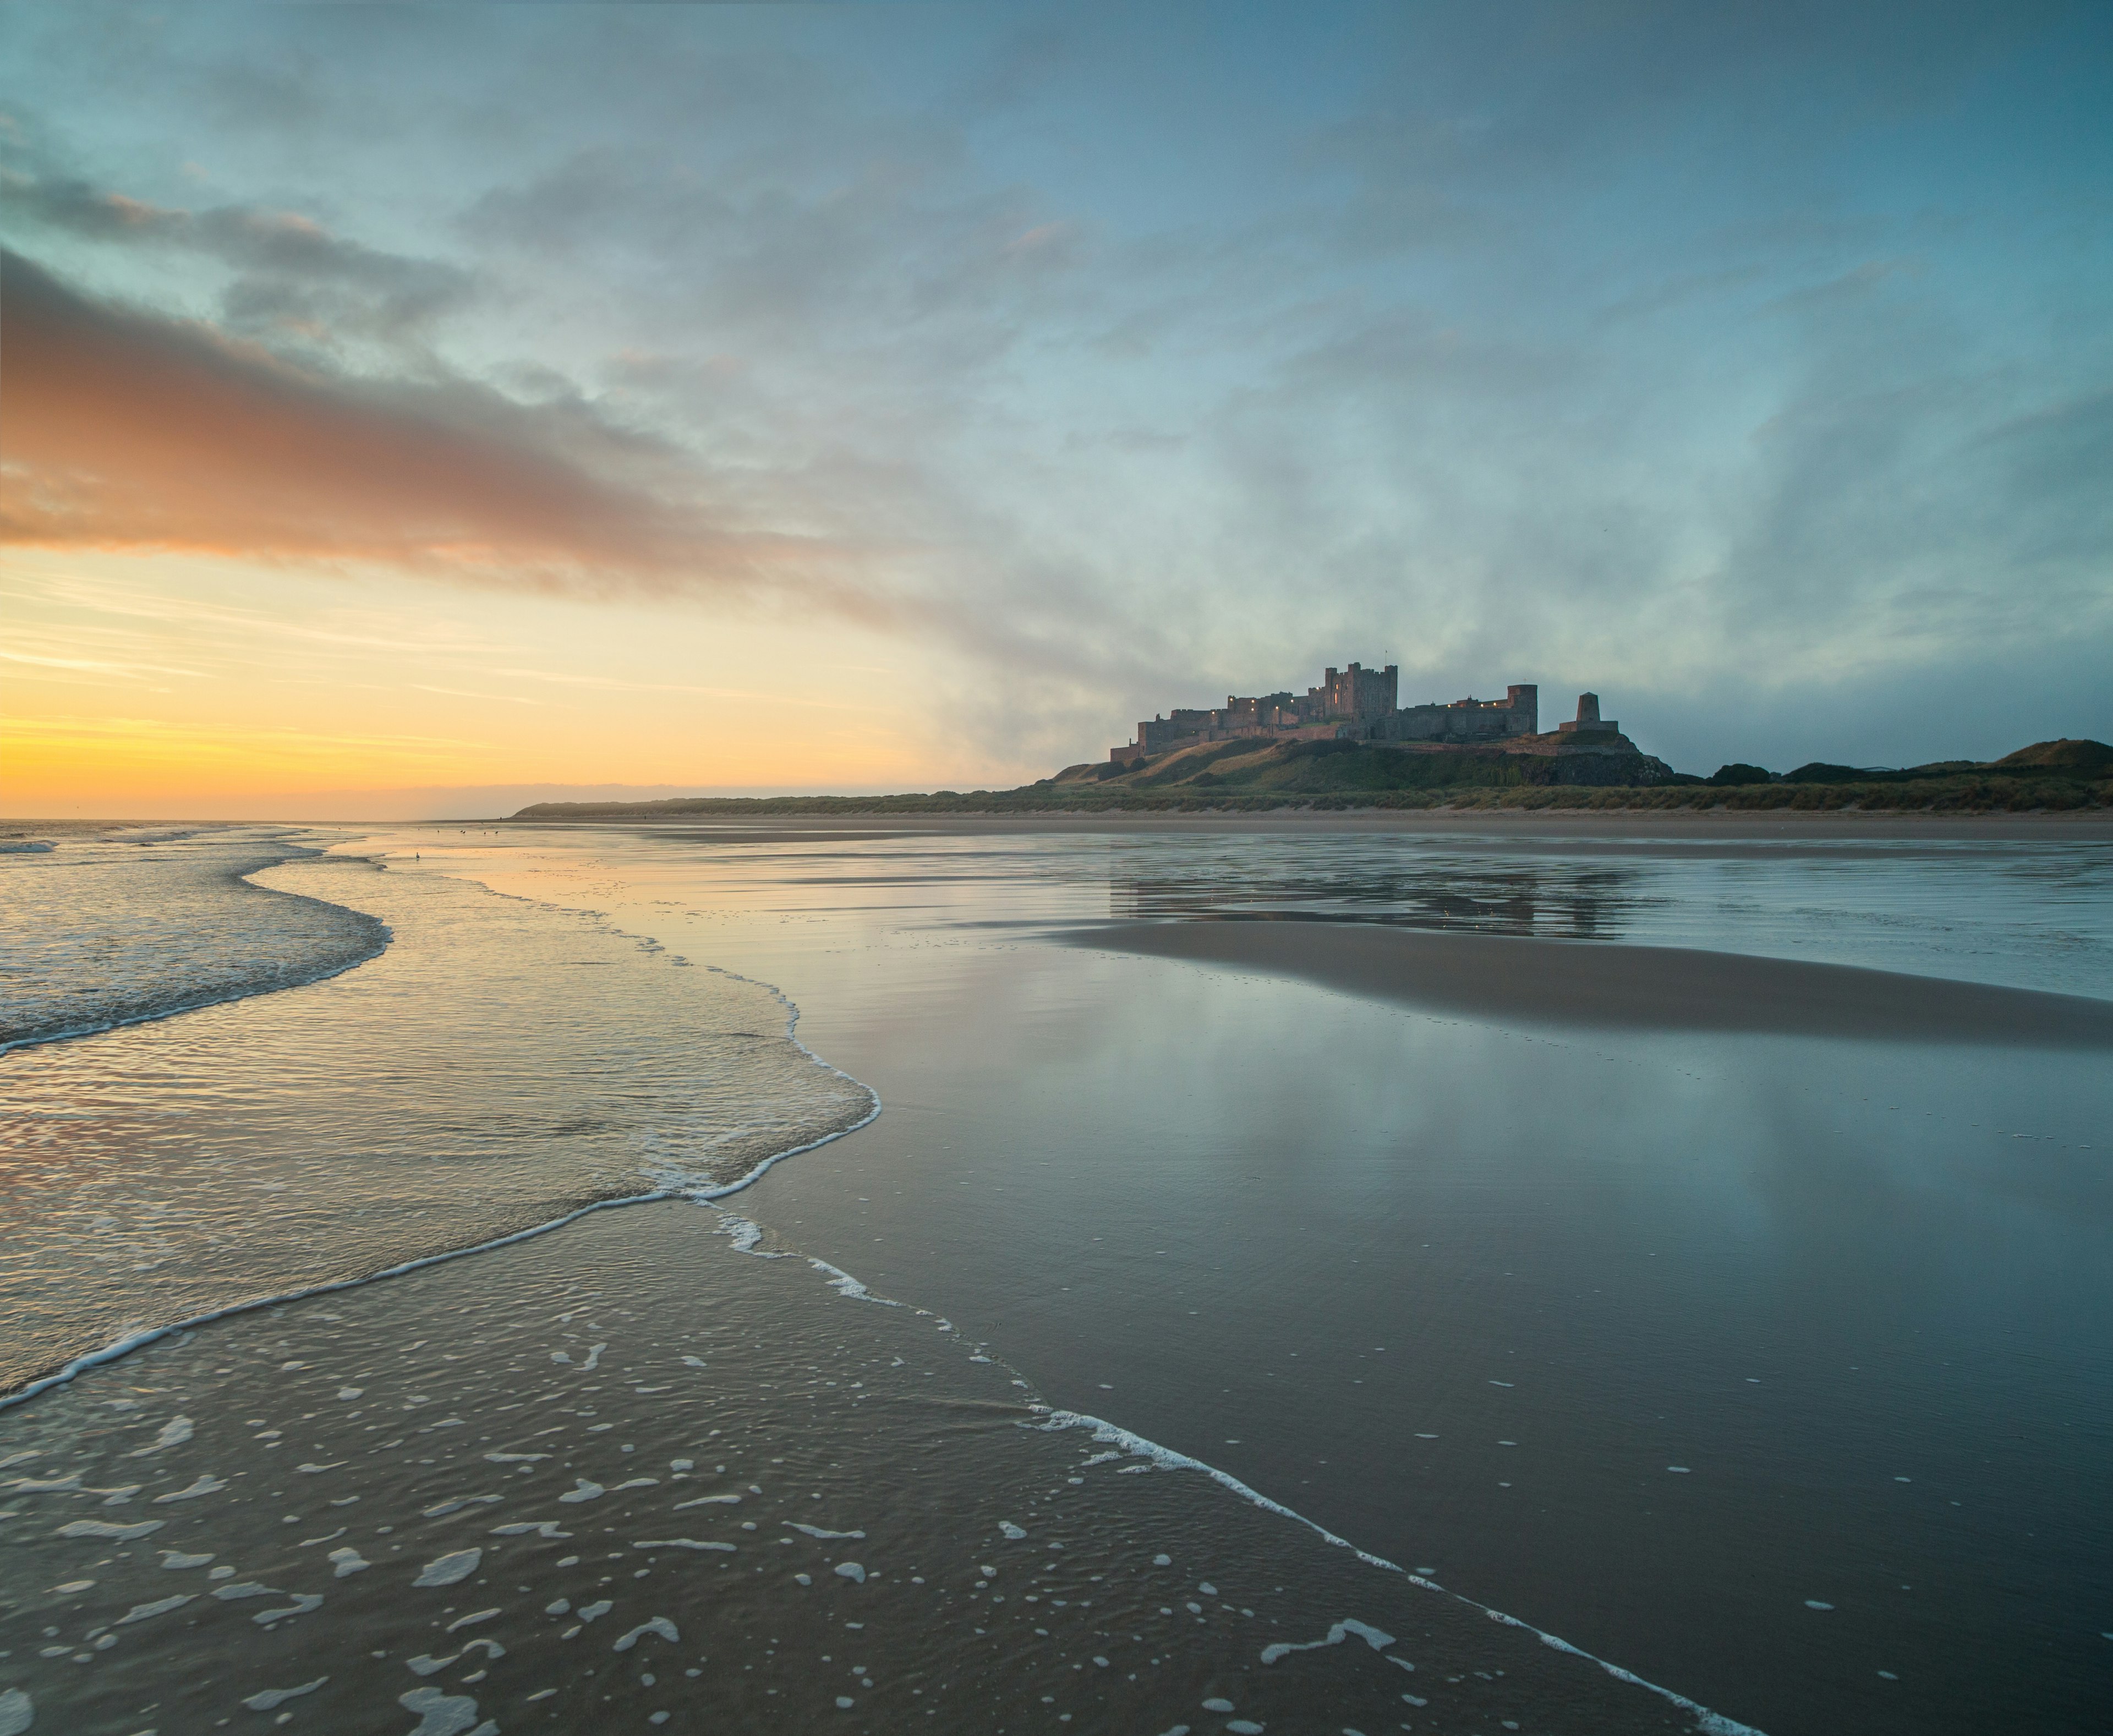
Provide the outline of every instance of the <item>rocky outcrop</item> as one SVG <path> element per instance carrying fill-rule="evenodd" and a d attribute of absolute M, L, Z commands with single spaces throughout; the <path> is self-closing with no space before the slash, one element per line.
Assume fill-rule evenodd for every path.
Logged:
<path fill-rule="evenodd" d="M 1527 783 L 1577 787 L 1647 787 L 1678 781 L 1679 776 L 1665 761 L 1631 748 L 1625 752 L 1602 751 L 1574 752 L 1528 757 L 1523 781 Z"/>
<path fill-rule="evenodd" d="M 1581 787 L 1645 787 L 1676 781 L 1679 776 L 1664 761 L 1644 753 L 1616 728 L 1579 729 L 1566 724 L 1561 732 L 1520 738 L 1503 745 L 1506 756 L 1517 759 L 1527 784 Z"/>

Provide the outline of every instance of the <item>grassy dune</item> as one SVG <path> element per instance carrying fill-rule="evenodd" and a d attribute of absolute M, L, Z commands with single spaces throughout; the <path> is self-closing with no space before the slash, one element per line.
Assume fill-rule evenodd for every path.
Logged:
<path fill-rule="evenodd" d="M 605 820 L 910 813 L 1253 812 L 1287 808 L 1480 811 L 1816 812 L 1850 811 L 1946 815 L 2104 810 L 2113 806 L 2113 749 L 2097 742 L 2064 740 L 2036 744 L 1992 763 L 1955 762 L 1875 772 L 1816 762 L 1776 781 L 1718 783 L 1675 773 L 1648 784 L 1578 784 L 1529 780 L 1550 776 L 1549 759 L 1490 751 L 1417 754 L 1353 742 L 1215 742 L 1154 757 L 1131 772 L 1107 774 L 1098 765 L 1081 765 L 1020 789 L 858 797 L 685 798 L 643 803 L 541 803 L 520 811 L 518 820 Z M 1636 756 L 1639 769 L 1659 765 Z"/>

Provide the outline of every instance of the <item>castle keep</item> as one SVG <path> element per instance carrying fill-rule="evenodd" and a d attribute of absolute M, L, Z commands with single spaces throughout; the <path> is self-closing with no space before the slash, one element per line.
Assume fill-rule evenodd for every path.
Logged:
<path fill-rule="evenodd" d="M 1473 699 L 1399 707 L 1399 666 L 1373 671 L 1353 662 L 1344 669 L 1326 669 L 1322 683 L 1299 697 L 1288 691 L 1254 697 L 1229 696 L 1223 709 L 1180 710 L 1139 723 L 1134 742 L 1111 750 L 1111 761 L 1121 766 L 1176 747 L 1248 736 L 1276 740 L 1336 738 L 1372 742 L 1473 744 L 1537 733 L 1537 687 L 1510 685 L 1503 701 Z"/>

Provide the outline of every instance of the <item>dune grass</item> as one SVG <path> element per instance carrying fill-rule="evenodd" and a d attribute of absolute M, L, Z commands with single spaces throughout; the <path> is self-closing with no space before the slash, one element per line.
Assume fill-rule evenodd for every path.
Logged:
<path fill-rule="evenodd" d="M 1714 784 L 1693 776 L 1642 786 L 1532 783 L 1533 757 L 1488 751 L 1414 755 L 1351 742 L 1256 744 L 1239 741 L 1205 744 L 1150 760 L 1134 771 L 1111 776 L 1091 764 L 1018 789 L 874 796 L 687 798 L 642 803 L 541 803 L 520 811 L 523 820 L 656 820 L 805 815 L 1262 812 L 1289 809 L 1493 811 L 1971 814 L 2077 812 L 2113 808 L 2113 750 L 2095 742 L 2042 743 L 1992 763 L 1957 770 L 1929 767 L 1846 777 Z"/>

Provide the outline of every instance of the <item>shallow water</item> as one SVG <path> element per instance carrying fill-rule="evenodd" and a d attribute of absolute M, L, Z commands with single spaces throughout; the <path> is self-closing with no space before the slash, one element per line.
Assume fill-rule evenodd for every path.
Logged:
<path fill-rule="evenodd" d="M 2113 994 L 2113 852 L 2054 836 L 2042 842 L 1795 838 L 1772 841 L 1452 834 L 1436 838 L 1246 839 L 1185 851 L 1148 840 L 1125 851 L 1135 865 L 1111 866 L 1112 916 L 1276 916 L 1393 923 L 1436 930 L 1692 948 L 1808 960 L 2083 994 Z"/>
<path fill-rule="evenodd" d="M 161 1615 L 116 1620 L 139 1602 L 153 1551 L 117 1540 L 81 1564 L 53 1502 L 96 1505 L 180 1397 L 194 1431 L 251 1476 L 348 1455 L 369 1559 L 500 1503 L 421 1515 L 468 1492 L 522 1505 L 520 1524 L 587 1505 L 554 1505 L 594 1439 L 663 1456 L 625 1500 L 644 1524 L 708 1412 L 973 1587 L 980 1538 L 1081 1490 L 1069 1549 L 1102 1547 L 1090 1572 L 1127 1575 L 1155 1523 L 1175 1562 L 1207 1556 L 1228 1613 L 1132 1580 L 1128 1659 L 1107 1688 L 1071 1696 L 1107 1670 L 1111 1629 L 1045 1635 L 904 1601 L 888 1626 L 900 1697 L 853 1688 L 853 1717 L 921 1725 L 933 1695 L 973 1676 L 992 1692 L 974 1721 L 1225 1728 L 1645 1729 L 1694 1721 L 1656 1696 L 1595 1700 L 1610 1679 L 1545 1648 L 1476 1661 L 1414 1588 L 1339 1577 L 1355 1563 L 1194 1473 L 1016 1428 L 1029 1400 L 1111 1421 L 1222 1467 L 1381 1555 L 1774 1733 L 2097 1728 L 2113 1507 L 2096 1472 L 2112 1444 L 2105 1152 L 2113 1143 L 2098 1058 L 1788 1039 L 1612 1033 L 1420 1012 L 1248 973 L 1048 945 L 1085 925 L 1137 914 L 1350 917 L 1565 938 L 1712 946 L 2109 996 L 2107 852 L 2067 841 L 2019 846 L 1704 847 L 1593 839 L 864 837 L 422 828 L 346 847 L 390 855 L 272 870 L 271 883 L 349 900 L 397 939 L 372 963 L 322 984 L 0 1062 L 57 1143 L 11 1172 L 55 1226 L 33 1249 L 54 1318 L 104 1332 L 76 1274 L 107 1273 L 125 1298 L 164 1295 L 96 1241 L 151 1249 L 156 1213 L 178 1225 L 171 1293 L 230 1294 L 250 1269 L 244 1247 L 182 1228 L 244 1213 L 242 1237 L 273 1271 L 359 1270 L 405 1249 L 459 1245 L 571 1201 L 661 1178 L 709 1179 L 861 1113 L 865 1099 L 783 1039 L 787 994 L 803 1037 L 887 1112 L 870 1126 L 772 1169 L 740 1202 L 773 1240 L 933 1313 L 784 1283 L 769 1263 L 673 1228 L 697 1207 L 641 1207 L 585 1219 L 544 1240 L 209 1327 L 95 1372 L 0 1418 L 0 1460 L 16 1450 L 80 1455 L 99 1492 L 30 1491 L 0 1533 L 32 1669 L 80 1729 L 137 1729 L 170 1673 Z M 377 1717 L 426 1685 L 511 1726 L 723 1711 L 801 1729 L 842 1637 L 815 1622 L 796 1577 L 728 1598 L 689 1574 L 691 1624 L 729 1622 L 673 1677 L 602 1654 L 549 1676 L 563 1539 L 495 1533 L 504 1665 L 454 1637 L 380 1570 L 300 1568 L 310 1501 L 127 1499 L 192 1526 L 182 1546 L 282 1587 L 294 1611 L 260 1624 L 203 1596 L 166 1616 L 279 1704 L 272 1716 Z M 1403 1701 L 1383 1654 L 1353 1633 L 1311 1654 L 1184 1651 L 1145 1619 L 1276 1621 L 1301 1644 L 1349 1617 L 1440 1648 L 1451 1697 Z M 334 1394 L 413 1350 L 404 1444 L 371 1453 Z M 936 1400 L 871 1334 L 958 1327 L 964 1355 L 932 1368 Z M 545 1405 L 582 1438 L 547 1462 L 483 1460 L 481 1451 L 541 1450 L 496 1432 Z M 578 1345 L 568 1286 L 623 1316 Z M 584 1418 L 561 1383 L 628 1368 Z M 729 1036 L 763 1033 L 790 1072 L 774 1080 Z M 833 1080 L 819 1116 L 787 1115 L 799 1089 Z M 568 1127 L 572 1099 L 612 1099 L 603 1122 Z M 234 1715 L 195 1697 L 169 1729 Z"/>
<path fill-rule="evenodd" d="M 1227 884 L 1225 839 L 874 839 L 746 845 L 518 833 L 474 866 L 497 883 L 590 902 L 621 923 L 770 975 L 806 1007 L 810 1040 L 879 1091 L 888 1110 L 871 1128 L 772 1172 L 744 1208 L 872 1282 L 939 1308 L 1002 1346 L 1056 1403 L 1097 1409 L 1278 1494 L 1346 1536 L 1770 1729 L 1980 1729 L 2021 1715 L 2038 1729 L 2090 1730 L 2113 1684 L 2096 1612 L 2112 1598 L 2113 1506 L 2092 1471 L 2113 1447 L 2109 1094 L 2099 1055 L 1498 1024 L 1424 1013 L 1255 975 L 1047 947 L 1038 936 L 1138 910 L 1137 884 L 1179 885 L 1193 914 L 1251 911 L 1276 839 Z M 1682 851 L 1536 842 L 1522 854 L 1449 838 L 1426 847 L 1482 878 L 1570 887 L 1558 933 L 1744 950 L 2105 994 L 2106 852 L 2088 845 Z M 1435 884 L 1420 846 L 1303 839 L 1296 853 L 1325 905 L 1376 854 Z M 1577 889 L 1605 871 L 1619 893 L 1580 911 Z"/>
<path fill-rule="evenodd" d="M 1596 829 L 1477 832 L 1461 826 L 1379 834 L 1171 832 L 947 834 L 851 823 L 810 837 L 749 826 L 518 827 L 482 834 L 440 827 L 377 835 L 382 847 L 559 891 L 565 898 L 619 897 L 626 906 L 717 925 L 745 954 L 751 922 L 780 951 L 822 944 L 929 945 L 993 925 L 1029 928 L 1139 917 L 1272 916 L 1399 924 L 1455 932 L 1696 948 L 2113 998 L 2113 849 L 2097 834 L 2058 825 L 2038 836 L 1863 838 L 1785 826 L 1780 837 Z"/>
<path fill-rule="evenodd" d="M 359 1277 L 542 1224 L 597 1200 L 730 1183 L 775 1154 L 837 1133 L 872 1112 L 870 1093 L 803 1050 L 787 1032 L 792 1012 L 769 988 L 687 962 L 589 917 L 501 896 L 454 879 L 380 872 L 365 861 L 322 859 L 266 868 L 225 902 L 206 928 L 225 937 L 258 907 L 270 918 L 334 907 L 395 936 L 387 950 L 356 970 L 298 987 L 5 1056 L 0 1129 L 7 1192 L 0 1206 L 0 1293 L 10 1327 L 0 1350 L 0 1390 L 19 1387 L 83 1353 L 239 1303 Z M 208 842 L 199 885 L 227 859 Z M 157 940 L 148 955 L 152 973 L 172 970 Z M 159 900 L 168 878 L 150 873 L 141 895 Z"/>

